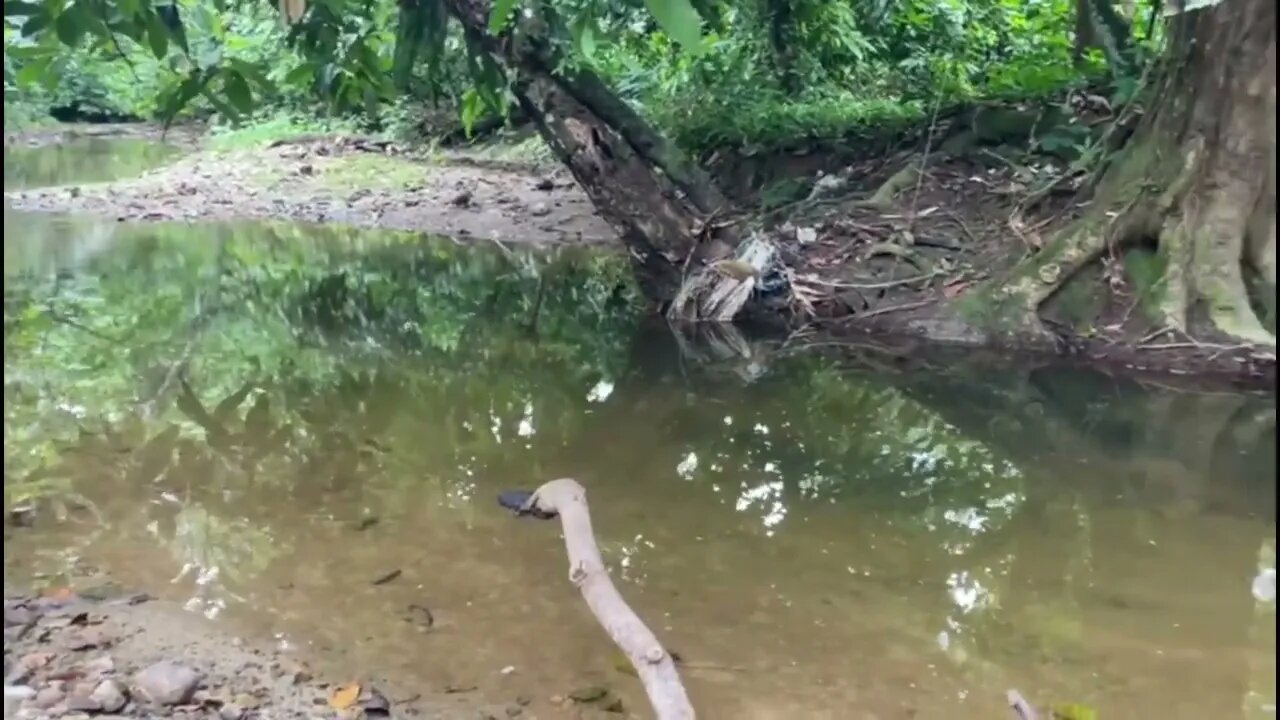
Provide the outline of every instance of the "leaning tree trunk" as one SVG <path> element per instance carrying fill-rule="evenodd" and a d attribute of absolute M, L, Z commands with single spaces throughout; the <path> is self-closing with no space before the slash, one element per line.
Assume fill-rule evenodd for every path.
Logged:
<path fill-rule="evenodd" d="M 540 134 L 574 176 L 603 218 L 614 227 L 633 255 L 646 296 L 668 302 L 678 289 L 681 270 L 709 216 L 726 207 L 726 201 L 710 177 L 689 160 L 590 71 L 561 71 L 558 57 L 545 39 L 532 32 L 507 33 L 497 37 L 488 32 L 490 0 L 444 0 L 446 7 L 468 35 L 515 75 L 513 90 L 523 110 L 532 118 Z"/>
<path fill-rule="evenodd" d="M 1245 278 L 1252 274 L 1260 290 L 1255 294 L 1259 305 L 1274 307 L 1276 288 L 1276 154 L 1276 0 L 1226 0 L 1215 5 L 1175 15 L 1170 22 L 1169 45 L 1154 106 L 1124 150 L 1103 175 L 1089 213 L 1007 277 L 986 289 L 1001 308 L 1015 315 L 1010 327 L 1040 332 L 1036 309 L 1079 270 L 1098 258 L 1108 248 L 1155 239 L 1166 262 L 1162 315 L 1167 327 L 1194 334 L 1205 325 L 1239 341 L 1275 347 L 1275 334 L 1266 328 L 1251 304 Z"/>

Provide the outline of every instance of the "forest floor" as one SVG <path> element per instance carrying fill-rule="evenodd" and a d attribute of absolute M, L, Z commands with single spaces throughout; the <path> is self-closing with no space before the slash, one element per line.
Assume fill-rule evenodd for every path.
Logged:
<path fill-rule="evenodd" d="M 735 218 L 765 229 L 779 246 L 794 283 L 804 290 L 824 335 L 899 334 L 964 345 L 983 343 L 956 310 L 981 314 L 985 308 L 965 308 L 965 291 L 995 277 L 1041 247 L 1089 203 L 1075 192 L 1086 178 L 1061 161 L 998 142 L 952 152 L 940 136 L 934 144 L 855 156 L 817 147 L 773 156 L 713 162 L 712 167 L 747 213 Z M 444 152 L 401 147 L 376 139 L 334 135 L 297 137 L 234 150 L 213 149 L 191 134 L 177 135 L 193 151 L 138 178 L 98 184 L 44 188 L 6 193 L 6 201 L 15 209 L 102 214 L 122 220 L 280 219 L 408 230 L 505 243 L 604 244 L 616 237 L 566 171 L 555 165 L 495 160 L 466 151 Z M 1236 377 L 1253 384 L 1275 382 L 1275 353 L 1161 331 L 1150 283 L 1157 260 L 1152 250 L 1139 248 L 1121 256 L 1107 257 L 1084 282 L 1073 282 L 1041 309 L 1045 325 L 1060 341 L 1055 351 L 1086 362 L 1142 372 Z M 6 138 L 9 144 L 39 144 L 64 137 L 48 132 Z M 924 172 L 902 172 L 913 164 Z"/>
<path fill-rule="evenodd" d="M 225 623 L 214 623 L 169 602 L 115 589 L 101 593 L 85 590 L 83 596 L 64 588 L 41 595 L 6 595 L 4 609 L 5 718 L 160 717 L 223 720 L 256 717 L 280 719 L 289 718 L 424 717 L 475 720 L 526 717 L 525 698 L 487 704 L 474 693 L 402 687 L 387 679 L 342 677 L 342 669 L 324 666 L 324 657 L 310 657 L 305 647 L 289 648 L 236 638 Z"/>

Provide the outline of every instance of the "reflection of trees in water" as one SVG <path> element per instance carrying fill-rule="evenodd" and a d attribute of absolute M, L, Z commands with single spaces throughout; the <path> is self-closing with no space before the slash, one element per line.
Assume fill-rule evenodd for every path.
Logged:
<path fill-rule="evenodd" d="M 757 346 L 722 341 L 719 349 L 677 344 L 667 330 L 633 335 L 634 316 L 619 307 L 615 270 L 591 257 L 456 253 L 450 246 L 340 235 L 327 238 L 248 226 L 220 228 L 213 244 L 161 230 L 89 259 L 69 280 L 50 271 L 10 274 L 6 280 L 6 502 L 53 477 L 95 499 L 107 494 L 142 505 L 165 491 L 182 502 L 144 506 L 177 567 L 251 578 L 306 534 L 292 523 L 338 499 L 356 514 L 400 513 L 412 498 L 463 510 L 488 502 L 495 479 L 576 475 L 632 490 L 662 510 L 698 492 L 721 499 L 764 534 L 783 534 L 813 507 L 847 502 L 892 519 L 926 542 L 949 606 L 933 628 L 948 655 L 992 683 L 1014 657 L 1072 658 L 1082 653 L 1084 613 L 1115 537 L 1098 529 L 1120 500 L 1161 520 L 1193 511 L 1274 518 L 1275 410 L 1264 398 L 1168 391 L 1088 373 L 988 371 L 959 364 L 925 372 L 893 372 L 802 357 L 775 359 Z M 609 547 L 627 577 L 642 578 L 651 547 L 642 535 Z M 714 363 L 725 347 L 733 357 L 727 373 Z M 292 520 L 276 517 L 284 497 Z M 54 309 L 76 325 L 52 320 Z"/>

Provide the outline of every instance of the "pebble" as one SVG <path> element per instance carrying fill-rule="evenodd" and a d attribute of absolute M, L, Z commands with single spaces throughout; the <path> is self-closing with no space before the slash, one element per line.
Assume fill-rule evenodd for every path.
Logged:
<path fill-rule="evenodd" d="M 550 212 L 550 208 L 548 204 L 544 202 L 538 202 L 533 205 L 530 210 L 530 214 L 534 216 L 547 216 Z"/>
<path fill-rule="evenodd" d="M 109 679 L 100 682 L 89 697 L 98 702 L 102 710 L 109 713 L 117 712 L 125 707 L 128 700 L 126 689 L 117 681 Z"/>
<path fill-rule="evenodd" d="M 38 708 L 45 709 L 52 707 L 62 701 L 65 695 L 61 688 L 51 686 L 43 688 L 37 692 L 32 701 L 32 705 Z"/>
<path fill-rule="evenodd" d="M 202 677 L 198 672 L 186 666 L 170 661 L 160 661 L 139 672 L 135 678 L 135 687 L 139 694 L 152 702 L 163 705 L 180 705 L 190 699 Z"/>

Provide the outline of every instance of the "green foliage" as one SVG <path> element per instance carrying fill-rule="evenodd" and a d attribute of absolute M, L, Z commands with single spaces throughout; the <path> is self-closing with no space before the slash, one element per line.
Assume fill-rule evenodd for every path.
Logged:
<path fill-rule="evenodd" d="M 6 6 L 6 101 L 18 107 L 43 106 L 71 115 L 172 119 L 177 113 L 216 114 L 236 124 L 277 114 L 354 119 L 364 126 L 414 138 L 439 123 L 421 122 L 439 107 L 459 117 L 468 135 L 483 117 L 506 117 L 513 103 L 509 74 L 483 46 L 485 32 L 515 43 L 533 43 L 563 70 L 592 69 L 687 149 L 701 151 L 730 146 L 750 151 L 785 146 L 813 138 L 866 137 L 916 121 L 936 102 L 992 97 L 1041 97 L 1100 76 L 1107 62 L 1093 51 L 1082 68 L 1072 64 L 1075 3 L 1070 0 L 907 0 L 901 3 L 803 0 L 733 3 L 714 0 L 633 0 L 620 4 L 596 0 L 498 1 L 487 4 L 487 27 L 466 32 L 442 0 L 344 2 L 337 0 L 300 5 L 304 12 L 283 27 L 272 6 L 193 0 L 156 6 L 129 0 L 98 0 L 70 5 L 61 0 L 35 0 Z M 1159 42 L 1135 26 L 1136 52 L 1145 59 Z M 1121 93 L 1134 93 L 1133 75 L 1119 74 L 1113 79 Z"/>

